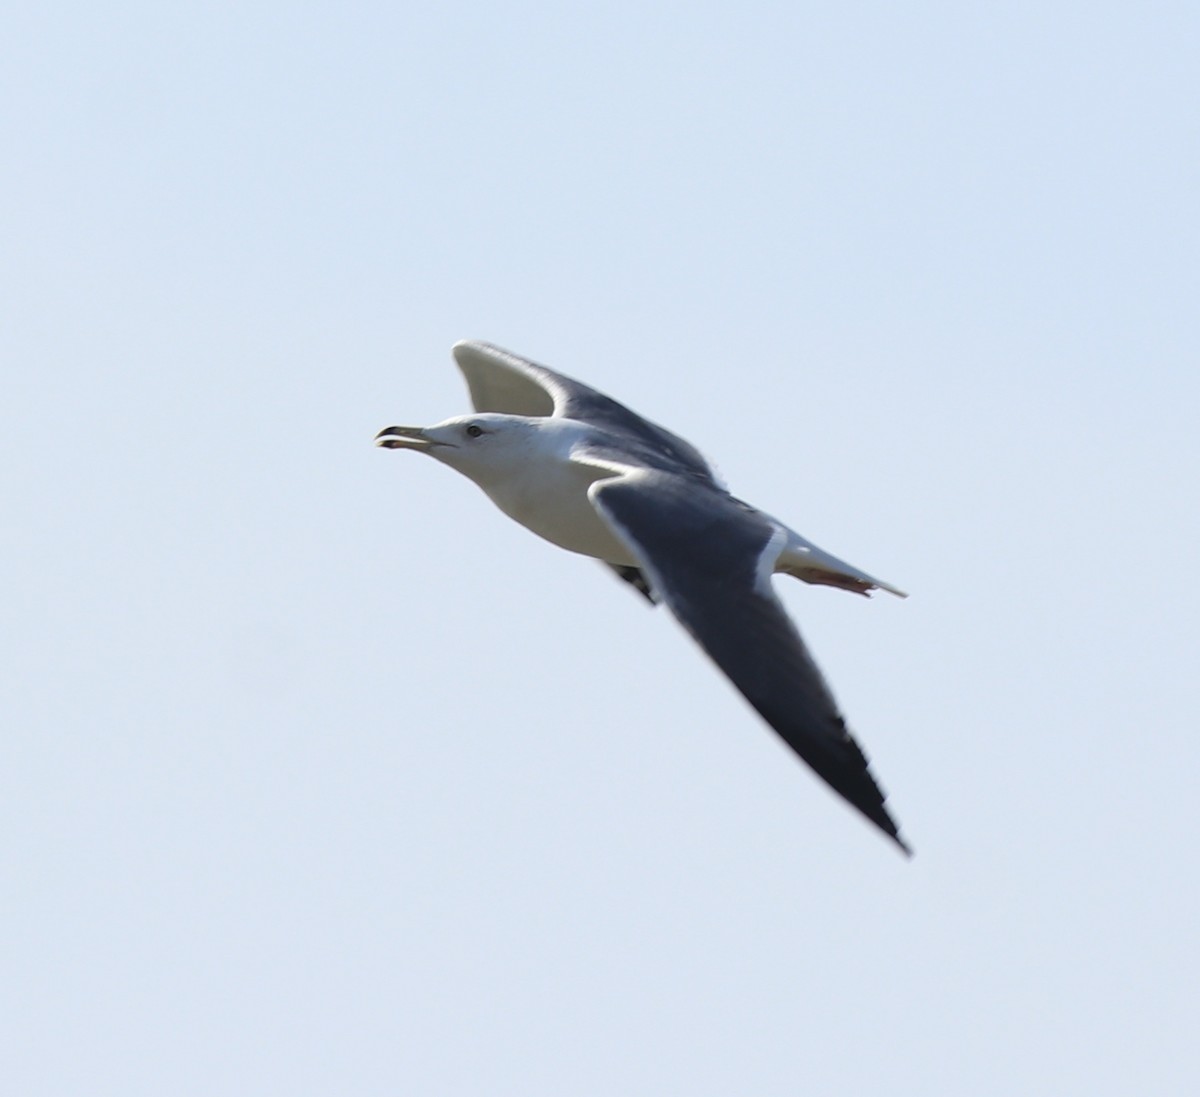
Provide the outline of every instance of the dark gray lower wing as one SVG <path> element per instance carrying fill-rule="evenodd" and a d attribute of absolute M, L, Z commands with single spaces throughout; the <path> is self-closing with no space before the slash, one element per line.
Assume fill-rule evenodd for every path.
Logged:
<path fill-rule="evenodd" d="M 830 786 L 895 841 L 907 854 L 911 852 L 884 806 L 885 797 L 869 771 L 867 759 L 849 731 L 820 672 L 770 585 L 770 568 L 760 577 L 760 559 L 778 530 L 770 520 L 725 493 L 697 485 L 695 481 L 656 472 L 637 472 L 596 482 L 591 489 L 592 502 L 630 546 L 659 597 L 773 729 Z"/>
<path fill-rule="evenodd" d="M 628 583 L 640 593 L 653 605 L 657 605 L 657 600 L 644 574 L 637 567 L 607 563 L 608 567 L 622 580 Z"/>

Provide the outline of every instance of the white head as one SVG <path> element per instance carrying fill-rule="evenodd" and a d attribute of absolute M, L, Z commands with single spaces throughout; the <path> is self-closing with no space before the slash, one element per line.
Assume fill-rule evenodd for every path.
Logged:
<path fill-rule="evenodd" d="M 404 448 L 426 453 L 460 472 L 482 486 L 504 479 L 525 466 L 535 446 L 539 423 L 545 424 L 546 420 L 532 420 L 527 417 L 494 413 L 479 413 L 453 418 L 427 428 L 394 426 L 386 428 L 375 437 L 376 445 L 388 448 Z"/>

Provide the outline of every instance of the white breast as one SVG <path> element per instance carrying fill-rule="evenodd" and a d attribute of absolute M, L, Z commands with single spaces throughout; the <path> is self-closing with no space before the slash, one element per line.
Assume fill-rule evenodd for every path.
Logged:
<path fill-rule="evenodd" d="M 587 490 L 594 481 L 609 474 L 601 469 L 564 461 L 530 461 L 517 475 L 505 477 L 501 482 L 480 485 L 503 512 L 539 536 L 564 549 L 624 566 L 637 566 L 637 561 L 600 516 L 589 500 Z"/>

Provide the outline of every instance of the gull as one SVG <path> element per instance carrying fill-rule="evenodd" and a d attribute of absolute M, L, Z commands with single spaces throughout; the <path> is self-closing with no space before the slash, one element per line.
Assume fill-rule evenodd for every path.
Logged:
<path fill-rule="evenodd" d="M 603 562 L 653 604 L 664 603 L 705 652 L 794 753 L 827 784 L 911 856 L 859 746 L 850 733 L 825 680 L 772 587 L 775 573 L 863 594 L 880 589 L 905 598 L 905 593 L 820 549 L 775 518 L 729 494 L 703 456 L 691 444 L 583 383 L 488 343 L 465 340 L 454 345 L 453 356 L 466 381 L 476 413 L 425 427 L 390 426 L 375 436 L 377 446 L 426 453 L 474 481 L 504 513 L 550 543 Z"/>

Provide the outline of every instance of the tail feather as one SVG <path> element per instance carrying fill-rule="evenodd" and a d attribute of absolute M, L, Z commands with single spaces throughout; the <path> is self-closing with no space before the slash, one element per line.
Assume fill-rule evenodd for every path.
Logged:
<path fill-rule="evenodd" d="M 812 584 L 827 585 L 857 593 L 868 595 L 872 590 L 881 589 L 902 598 L 908 597 L 904 591 L 857 568 L 826 552 L 789 529 L 789 539 L 775 564 L 774 572 L 787 574 Z"/>

